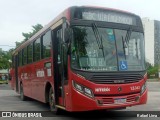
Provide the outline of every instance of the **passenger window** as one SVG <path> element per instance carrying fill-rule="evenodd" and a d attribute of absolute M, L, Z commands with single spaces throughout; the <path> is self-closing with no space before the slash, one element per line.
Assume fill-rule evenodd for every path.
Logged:
<path fill-rule="evenodd" d="M 28 63 L 32 63 L 33 56 L 32 51 L 32 46 L 33 48 L 32 42 L 28 47 Z"/>
<path fill-rule="evenodd" d="M 41 46 L 40 42 L 40 38 L 38 38 L 34 43 L 34 61 L 36 61 L 40 60 L 40 50 Z"/>
<path fill-rule="evenodd" d="M 23 51 L 23 65 L 27 64 L 27 48 L 24 48 Z"/>
<path fill-rule="evenodd" d="M 18 54 L 19 60 L 18 58 L 19 66 L 22 66 L 22 52 L 21 50 Z"/>
<path fill-rule="evenodd" d="M 43 51 L 42 52 L 43 58 L 47 58 L 51 56 L 51 31 L 49 31 L 43 36 L 42 41 L 43 47 Z"/>

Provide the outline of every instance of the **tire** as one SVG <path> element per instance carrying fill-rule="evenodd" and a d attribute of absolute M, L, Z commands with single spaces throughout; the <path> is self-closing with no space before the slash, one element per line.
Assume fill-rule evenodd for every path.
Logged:
<path fill-rule="evenodd" d="M 28 98 L 24 95 L 23 87 L 22 83 L 20 86 L 20 97 L 22 101 L 24 101 Z"/>
<path fill-rule="evenodd" d="M 55 98 L 54 93 L 52 87 L 51 87 L 49 91 L 49 101 L 50 111 L 51 111 L 58 115 L 61 114 L 61 109 L 57 108 L 55 102 Z"/>

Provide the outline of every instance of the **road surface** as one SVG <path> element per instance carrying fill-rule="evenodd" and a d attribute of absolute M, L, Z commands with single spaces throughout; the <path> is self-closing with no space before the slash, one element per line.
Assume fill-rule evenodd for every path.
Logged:
<path fill-rule="evenodd" d="M 58 116 L 51 112 L 49 112 L 49 108 L 48 105 L 42 103 L 35 100 L 30 99 L 27 101 L 21 101 L 20 98 L 19 93 L 18 95 L 15 91 L 11 90 L 9 85 L 5 84 L 0 84 L 0 111 L 25 111 L 33 112 L 38 111 L 47 111 L 48 116 L 54 116 L 54 118 L 52 117 L 47 117 L 48 118 L 46 119 L 62 120 L 60 119 L 71 120 L 69 119 L 77 120 L 84 118 L 88 116 L 91 117 L 92 115 L 92 119 L 97 119 L 98 116 L 98 120 L 111 120 L 114 118 L 113 116 L 117 116 L 118 113 L 120 117 L 121 116 L 119 119 L 127 119 L 129 118 L 124 116 L 135 116 L 131 113 L 135 113 L 132 111 L 160 111 L 160 82 L 148 82 L 148 90 L 149 88 L 148 97 L 148 101 L 146 105 L 141 105 L 127 108 L 127 109 L 119 111 L 94 111 L 90 112 L 74 113 L 65 112 L 61 115 L 58 115 Z M 137 119 L 136 115 L 135 117 L 130 117 L 129 119 Z M 46 118 L 46 117 L 42 117 L 44 118 L 37 118 L 40 119 L 45 120 Z M 8 118 L 0 118 L 2 119 L 6 119 L 8 120 Z M 143 118 L 146 119 L 152 119 L 150 118 Z M 128 111 L 130 112 L 123 112 L 123 111 Z M 12 119 L 16 119 L 18 118 L 10 118 Z M 35 118 L 29 118 L 32 119 L 37 119 Z M 27 118 L 22 118 L 25 119 L 29 119 Z M 23 119 L 21 118 L 20 118 L 19 119 Z M 45 114 L 44 112 L 43 114 Z M 160 119 L 159 117 L 158 119 Z M 118 117 L 115 117 L 116 118 Z"/>

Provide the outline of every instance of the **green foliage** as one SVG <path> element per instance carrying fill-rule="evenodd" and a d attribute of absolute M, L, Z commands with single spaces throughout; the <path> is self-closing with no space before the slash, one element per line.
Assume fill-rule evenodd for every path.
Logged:
<path fill-rule="evenodd" d="M 146 61 L 146 66 L 147 70 L 148 78 L 157 78 L 158 76 L 158 71 L 159 67 L 160 66 L 156 65 L 155 66 L 150 63 Z"/>
<path fill-rule="evenodd" d="M 148 67 L 148 71 L 147 69 L 149 75 L 156 74 L 158 71 L 158 66 L 153 66 L 149 68 Z"/>
<path fill-rule="evenodd" d="M 15 43 L 17 48 L 19 46 L 25 41 L 18 42 L 16 41 Z"/>
<path fill-rule="evenodd" d="M 152 66 L 148 67 L 147 71 L 148 75 L 149 78 L 153 76 L 152 75 L 156 77 L 157 77 L 158 73 L 158 65 L 154 65 L 156 66 Z"/>
<path fill-rule="evenodd" d="M 145 64 L 147 68 L 153 67 L 152 64 L 146 61 Z"/>
<path fill-rule="evenodd" d="M 11 67 L 12 53 L 14 49 L 10 49 L 10 50 L 6 52 L 7 51 L 0 51 L 0 69 L 9 69 Z M 16 47 L 17 47 L 23 43 L 23 42 L 28 40 L 30 38 L 40 30 L 44 27 L 40 24 L 35 24 L 37 25 L 32 26 L 32 32 L 26 33 L 22 33 L 22 34 L 24 38 L 24 40 L 20 42 L 16 42 L 18 41 L 14 42 L 16 43 Z"/>
<path fill-rule="evenodd" d="M 6 52 L 7 51 L 0 51 L 0 69 L 9 69 L 11 64 L 10 61 L 11 63 L 11 54 L 13 50 L 14 49 L 10 49 L 10 50 Z"/>
<path fill-rule="evenodd" d="M 32 26 L 32 32 L 24 33 L 22 31 L 22 36 L 23 34 L 24 40 L 21 42 L 17 42 L 16 40 L 16 47 L 17 47 L 23 43 L 23 42 L 28 40 L 29 39 L 40 30 L 44 27 L 40 24 L 35 24 L 37 25 Z"/>
<path fill-rule="evenodd" d="M 33 28 L 32 31 L 33 32 L 26 33 L 22 33 L 22 34 L 24 37 L 25 38 L 24 41 L 27 41 L 29 39 L 40 30 L 44 27 L 40 24 L 38 24 L 31 27 Z"/>

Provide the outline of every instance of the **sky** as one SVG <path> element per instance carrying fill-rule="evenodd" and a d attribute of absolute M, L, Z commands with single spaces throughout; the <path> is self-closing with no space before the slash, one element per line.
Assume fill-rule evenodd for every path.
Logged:
<path fill-rule="evenodd" d="M 27 33 L 32 31 L 32 25 L 36 25 L 38 23 L 42 24 L 43 26 L 47 24 L 52 20 L 65 9 L 70 6 L 80 6 L 84 5 L 99 6 L 113 8 L 119 9 L 131 12 L 136 14 L 143 18 L 143 17 L 147 17 L 152 20 L 159 20 L 160 22 L 160 13 L 159 15 L 160 7 L 160 1 L 158 0 L 0 0 L 0 47 L 1 49 L 6 51 L 14 47 L 15 47 L 15 42 L 17 41 L 21 41 L 24 39 L 22 35 L 22 31 L 23 32 Z"/>

